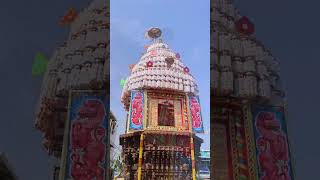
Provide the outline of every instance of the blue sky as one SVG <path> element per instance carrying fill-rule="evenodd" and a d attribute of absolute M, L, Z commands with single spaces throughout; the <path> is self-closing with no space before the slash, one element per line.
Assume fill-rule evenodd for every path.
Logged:
<path fill-rule="evenodd" d="M 210 149 L 210 141 L 209 137 L 210 133 L 210 23 L 210 0 L 204 0 L 199 1 L 189 0 L 141 0 L 137 1 L 127 0 L 111 0 L 111 4 L 110 57 L 110 67 L 111 109 L 119 122 L 118 133 L 123 134 L 125 130 L 125 126 L 126 114 L 120 101 L 121 91 L 120 82 L 121 78 L 126 78 L 129 74 L 129 65 L 137 63 L 144 49 L 144 45 L 151 43 L 144 36 L 145 31 L 150 27 L 160 27 L 163 31 L 163 39 L 173 51 L 180 53 L 183 63 L 188 66 L 192 74 L 196 79 L 198 83 L 200 94 L 199 93 L 202 110 L 202 116 L 204 121 L 205 133 L 198 135 L 206 141 L 202 145 L 203 149 Z"/>

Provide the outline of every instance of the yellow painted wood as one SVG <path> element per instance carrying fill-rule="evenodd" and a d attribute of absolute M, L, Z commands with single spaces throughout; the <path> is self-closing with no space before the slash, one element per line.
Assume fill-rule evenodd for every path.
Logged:
<path fill-rule="evenodd" d="M 194 164 L 195 158 L 194 145 L 193 140 L 192 123 L 190 108 L 189 103 L 189 98 L 187 93 L 185 94 L 186 98 L 186 103 L 188 115 L 188 119 L 190 135 L 190 145 L 191 151 L 192 167 L 192 179 L 195 180 L 196 180 L 196 175 L 195 162 Z"/>
<path fill-rule="evenodd" d="M 144 134 L 142 133 L 140 137 L 140 142 L 139 155 L 139 159 L 138 164 L 139 162 L 138 167 L 138 180 L 141 180 L 142 172 L 142 160 L 143 152 L 143 148 Z"/>

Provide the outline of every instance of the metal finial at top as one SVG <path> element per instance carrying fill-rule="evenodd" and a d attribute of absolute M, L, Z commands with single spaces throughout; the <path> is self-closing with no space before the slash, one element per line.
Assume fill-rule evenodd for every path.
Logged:
<path fill-rule="evenodd" d="M 145 37 L 149 39 L 156 39 L 160 37 L 161 37 L 162 32 L 159 28 L 155 27 L 151 27 L 153 28 L 148 29 L 145 34 Z"/>

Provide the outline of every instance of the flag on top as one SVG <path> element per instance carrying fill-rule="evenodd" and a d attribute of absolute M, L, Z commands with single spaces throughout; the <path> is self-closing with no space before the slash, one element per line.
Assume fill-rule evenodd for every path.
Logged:
<path fill-rule="evenodd" d="M 34 76 L 43 74 L 46 70 L 47 65 L 48 61 L 43 53 L 37 52 L 39 53 L 36 53 L 33 64 L 32 69 L 32 75 L 34 75 Z"/>
<path fill-rule="evenodd" d="M 125 84 L 125 80 L 123 78 L 122 80 L 121 78 L 120 83 L 121 88 L 123 88 Z"/>
<path fill-rule="evenodd" d="M 235 25 L 237 32 L 242 33 L 240 34 L 250 35 L 254 33 L 255 27 L 254 29 L 254 24 L 250 21 L 248 17 L 244 16 L 241 18 L 237 21 L 236 21 Z"/>
<path fill-rule="evenodd" d="M 64 25 L 69 24 L 74 21 L 77 15 L 76 11 L 74 10 L 76 9 L 71 8 L 67 11 L 66 15 L 61 18 L 59 23 L 62 27 Z"/>

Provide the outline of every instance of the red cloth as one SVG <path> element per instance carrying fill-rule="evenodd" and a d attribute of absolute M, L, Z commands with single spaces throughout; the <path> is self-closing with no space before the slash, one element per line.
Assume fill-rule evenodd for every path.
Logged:
<path fill-rule="evenodd" d="M 250 35 L 254 33 L 254 24 L 245 16 L 244 16 L 238 20 L 235 24 L 235 25 L 237 32 L 248 35 Z"/>

